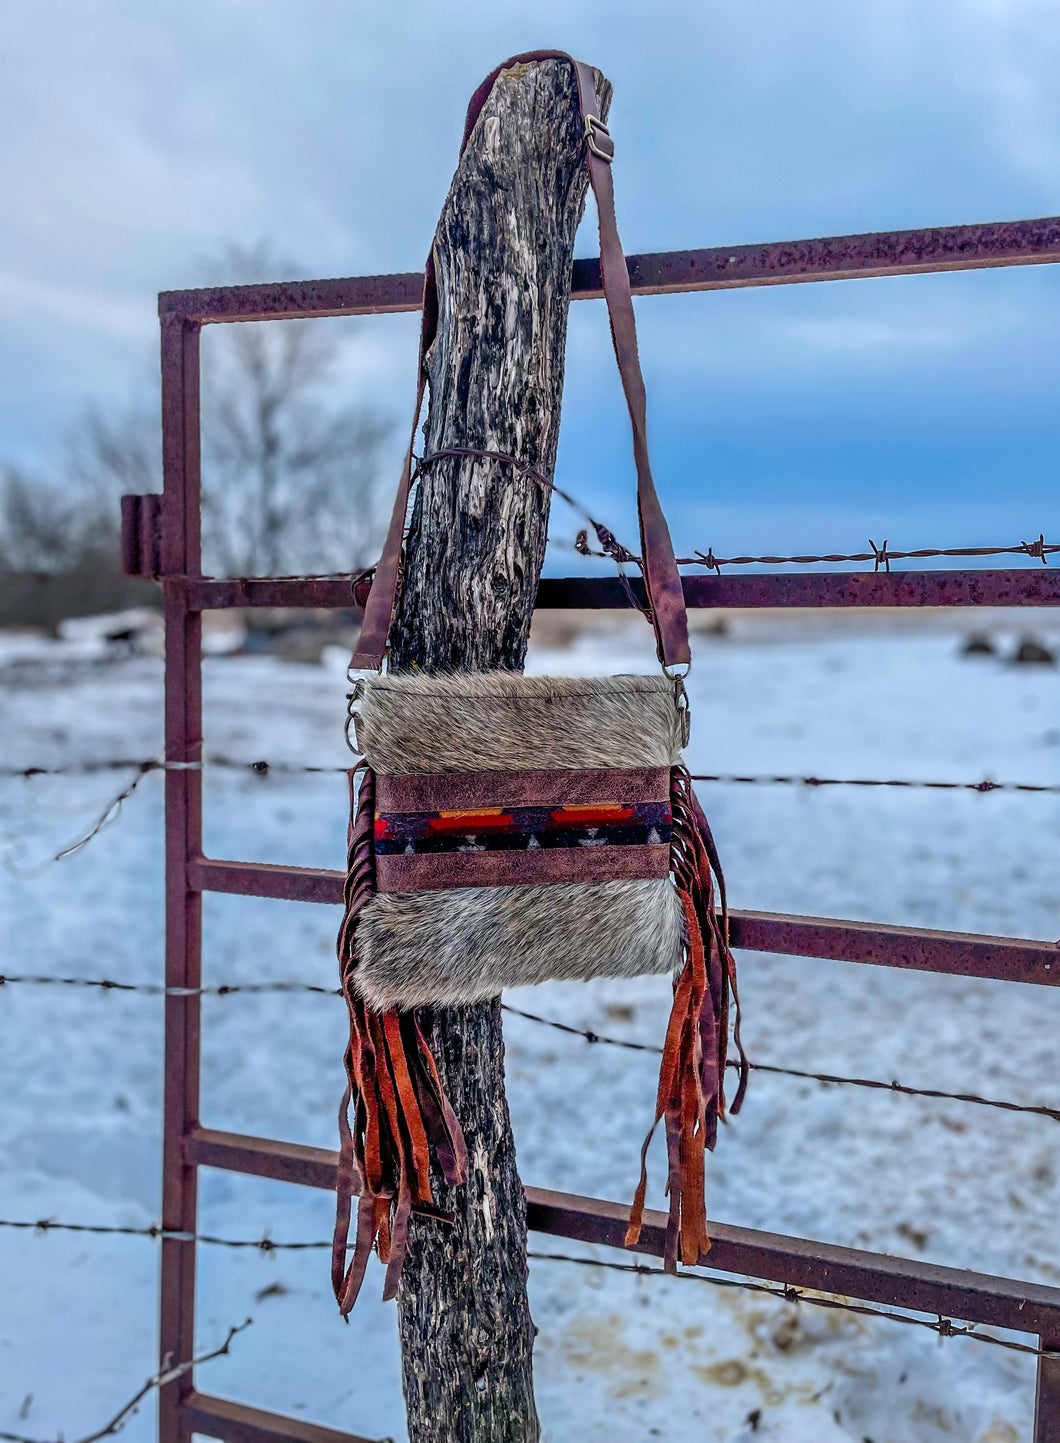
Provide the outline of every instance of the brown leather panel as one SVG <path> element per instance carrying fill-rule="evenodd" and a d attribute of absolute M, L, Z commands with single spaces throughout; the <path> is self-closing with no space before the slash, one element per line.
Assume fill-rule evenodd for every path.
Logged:
<path fill-rule="evenodd" d="M 545 848 L 522 851 L 477 851 L 376 857 L 377 891 L 403 893 L 457 888 L 659 879 L 670 875 L 670 848 L 668 844 L 591 846 L 574 848 Z"/>
<path fill-rule="evenodd" d="M 406 813 L 469 809 L 496 806 L 573 806 L 604 802 L 667 802 L 670 795 L 670 767 L 625 769 L 541 770 L 510 772 L 487 771 L 393 776 L 376 775 L 376 810 L 381 813 Z"/>

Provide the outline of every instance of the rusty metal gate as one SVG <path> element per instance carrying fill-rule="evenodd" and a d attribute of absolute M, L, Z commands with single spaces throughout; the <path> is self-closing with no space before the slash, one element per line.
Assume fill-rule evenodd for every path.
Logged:
<path fill-rule="evenodd" d="M 174 990 L 200 987 L 202 894 L 207 891 L 340 904 L 343 878 L 339 872 L 209 858 L 202 851 L 201 613 L 234 607 L 346 608 L 351 600 L 348 578 L 209 579 L 201 575 L 200 527 L 199 340 L 203 324 L 414 311 L 420 307 L 423 277 L 416 274 L 219 288 L 161 294 L 164 495 L 128 498 L 123 502 L 126 569 L 162 579 L 166 625 L 166 986 Z M 634 293 L 642 295 L 1060 262 L 1060 218 L 632 256 L 628 261 Z M 1035 1335 L 1041 1348 L 1060 1350 L 1060 1289 L 727 1225 L 713 1224 L 708 1268 Z M 203 1128 L 199 1123 L 200 996 L 166 994 L 163 1228 L 195 1234 L 198 1168 L 214 1167 L 327 1190 L 335 1187 L 336 1155 L 326 1150 Z M 1043 985 L 1060 984 L 1060 952 L 1053 943 L 738 910 L 733 919 L 734 947 Z M 875 571 L 694 576 L 683 581 L 690 608 L 1060 605 L 1060 572 L 1049 567 L 894 572 Z M 177 1443 L 195 1432 L 237 1443 L 367 1443 L 361 1438 L 201 1393 L 188 1372 L 160 1392 L 160 1443 Z M 621 1246 L 628 1210 L 618 1204 L 527 1187 L 529 1229 L 611 1246 Z M 171 1235 L 162 1242 L 160 1352 L 181 1360 L 193 1357 L 196 1242 Z M 540 607 L 619 608 L 628 603 L 618 579 L 544 579 L 536 602 Z M 1034 1443 L 1060 1443 L 1060 1355 L 1038 1357 Z M 574 266 L 573 297 L 601 296 L 598 261 L 578 261 Z M 638 1251 L 661 1257 L 665 1216 L 649 1213 Z"/>

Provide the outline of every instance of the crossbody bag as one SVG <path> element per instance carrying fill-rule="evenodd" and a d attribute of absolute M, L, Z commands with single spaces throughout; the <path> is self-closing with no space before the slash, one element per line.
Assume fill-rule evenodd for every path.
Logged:
<path fill-rule="evenodd" d="M 414 473 L 413 445 L 406 457 L 384 549 L 375 573 L 350 671 L 363 671 L 350 696 L 355 748 L 364 760 L 350 773 L 351 810 L 345 906 L 337 948 L 351 1029 L 345 1059 L 348 1083 L 340 1113 L 340 1162 L 332 1283 L 344 1316 L 356 1300 L 373 1244 L 386 1267 L 384 1298 L 396 1292 L 412 1212 L 435 1213 L 430 1180 L 432 1157 L 450 1185 L 466 1180 L 467 1150 L 416 1013 L 419 1008 L 465 1005 L 496 997 L 506 988 L 553 980 L 672 974 L 675 996 L 664 1044 L 654 1123 L 644 1142 L 626 1244 L 639 1238 L 645 1198 L 647 1149 L 656 1125 L 664 1120 L 668 1154 L 665 1264 L 694 1263 L 709 1247 L 704 1198 L 705 1150 L 712 1149 L 726 1108 L 724 1087 L 730 1000 L 737 995 L 722 875 L 713 839 L 683 761 L 690 717 L 683 680 L 690 663 L 685 601 L 669 533 L 653 483 L 646 438 L 646 406 L 628 272 L 617 229 L 611 171 L 614 144 L 598 113 L 592 69 L 559 52 L 538 52 L 509 59 L 479 87 L 469 106 L 464 145 L 500 72 L 512 65 L 556 57 L 574 66 L 589 176 L 598 209 L 602 280 L 618 367 L 631 419 L 644 582 L 660 665 L 658 674 L 591 678 L 526 677 L 516 672 L 393 674 L 382 670 L 399 585 L 405 520 Z M 433 260 L 427 261 L 416 415 L 421 410 L 438 307 Z M 737 1112 L 747 1078 L 736 1019 L 739 1084 L 729 1111 Z M 353 1257 L 347 1261 L 352 1198 L 360 1193 Z M 495 456 L 499 486 L 518 458 Z M 456 447 L 442 454 L 493 455 Z"/>

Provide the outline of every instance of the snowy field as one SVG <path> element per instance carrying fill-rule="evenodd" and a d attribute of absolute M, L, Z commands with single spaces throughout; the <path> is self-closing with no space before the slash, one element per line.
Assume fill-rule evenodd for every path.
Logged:
<path fill-rule="evenodd" d="M 1033 1360 L 963 1340 L 707 1286 L 536 1261 L 531 1274 L 539 1410 L 550 1443 L 778 1439 L 795 1443 L 1015 1443 L 1030 1436 Z M 714 1219 L 1059 1284 L 1057 1123 L 959 1104 L 758 1076 L 709 1167 L 709 1210 Z M 695 644 L 692 771 L 1060 782 L 1060 670 L 962 656 L 953 632 L 786 632 L 760 627 Z M 1045 938 L 1060 938 L 1060 796 L 703 785 L 735 905 Z M 146 1225 L 159 1216 L 161 1005 L 157 998 L 11 985 L 0 990 L 0 1216 Z M 1060 994 L 1051 990 L 764 955 L 740 954 L 747 1048 L 755 1060 L 1060 1106 Z M 0 899 L 6 924 L 2 970 L 159 981 L 162 963 L 162 781 L 148 775 L 117 821 L 77 856 L 49 868 L 36 865 L 77 834 L 122 783 L 114 774 L 0 782 Z M 154 1368 L 157 1247 L 151 1240 L 0 1233 L 0 1430 L 76 1439 L 108 1418 Z M 325 1252 L 261 1255 L 200 1249 L 199 1347 L 211 1347 L 248 1314 L 255 1326 L 198 1376 L 203 1389 L 376 1438 L 404 1439 L 394 1309 L 378 1303 L 380 1274 L 371 1276 L 348 1329 L 335 1316 Z M 508 1085 L 523 1178 L 534 1184 L 628 1201 L 654 1096 L 656 1058 L 582 1042 L 511 1016 L 506 1021 Z M 208 1125 L 333 1147 L 344 1027 L 341 1001 L 308 995 L 211 998 L 204 1003 L 203 1121 Z M 8 765 L 156 754 L 161 746 L 161 664 L 152 658 L 94 659 L 90 645 L 0 641 L 0 719 Z M 343 672 L 255 657 L 206 662 L 207 750 L 245 759 L 342 764 Z M 343 778 L 215 771 L 206 780 L 206 850 L 212 854 L 337 868 L 345 854 Z M 212 895 L 205 901 L 206 983 L 292 978 L 333 986 L 336 909 Z M 207 1171 L 201 1174 L 201 1227 L 228 1237 L 328 1238 L 332 1206 L 324 1193 Z M 665 979 L 550 986 L 509 1000 L 585 1028 L 659 1044 L 669 1006 Z M 534 655 L 536 671 L 646 670 L 652 663 L 646 632 L 630 639 L 584 638 L 570 652 Z M 154 1436 L 153 1398 L 125 1435 L 139 1443 Z M 532 1235 L 533 1249 L 571 1252 L 575 1245 Z"/>

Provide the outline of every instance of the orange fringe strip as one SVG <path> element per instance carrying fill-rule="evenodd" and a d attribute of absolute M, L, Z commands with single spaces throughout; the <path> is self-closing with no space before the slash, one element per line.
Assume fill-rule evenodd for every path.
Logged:
<path fill-rule="evenodd" d="M 348 1006 L 350 1032 L 345 1057 L 347 1086 L 339 1112 L 340 1143 L 336 1221 L 332 1254 L 332 1283 L 342 1316 L 347 1317 L 357 1298 L 373 1244 L 386 1268 L 383 1299 L 394 1297 L 406 1251 L 411 1212 L 441 1215 L 433 1205 L 430 1180 L 431 1146 L 445 1180 L 452 1186 L 467 1180 L 467 1152 L 460 1126 L 444 1092 L 435 1061 L 414 1012 L 376 1012 L 365 1004 L 355 988 L 357 917 L 374 890 L 374 776 L 363 761 L 349 773 L 351 808 L 344 915 L 338 938 L 342 990 Z M 353 1196 L 360 1193 L 352 1260 L 346 1265 Z"/>
<path fill-rule="evenodd" d="M 641 1236 L 647 1180 L 646 1156 L 658 1123 L 663 1120 L 667 1142 L 669 1215 L 664 1242 L 664 1267 L 675 1273 L 678 1259 L 685 1265 L 695 1264 L 710 1249 L 705 1202 L 705 1151 L 715 1148 L 718 1120 L 726 1116 L 725 1079 L 730 991 L 735 1009 L 733 1039 L 739 1054 L 739 1085 L 728 1112 L 738 1113 L 746 1090 L 748 1066 L 740 1039 L 739 1010 L 735 965 L 729 946 L 725 884 L 710 829 L 684 767 L 674 767 L 671 779 L 673 822 L 671 866 L 687 922 L 686 964 L 676 982 L 660 1072 L 655 1119 L 642 1147 L 640 1176 L 624 1244 L 633 1248 Z M 712 873 L 717 877 L 721 913 L 716 911 Z"/>

